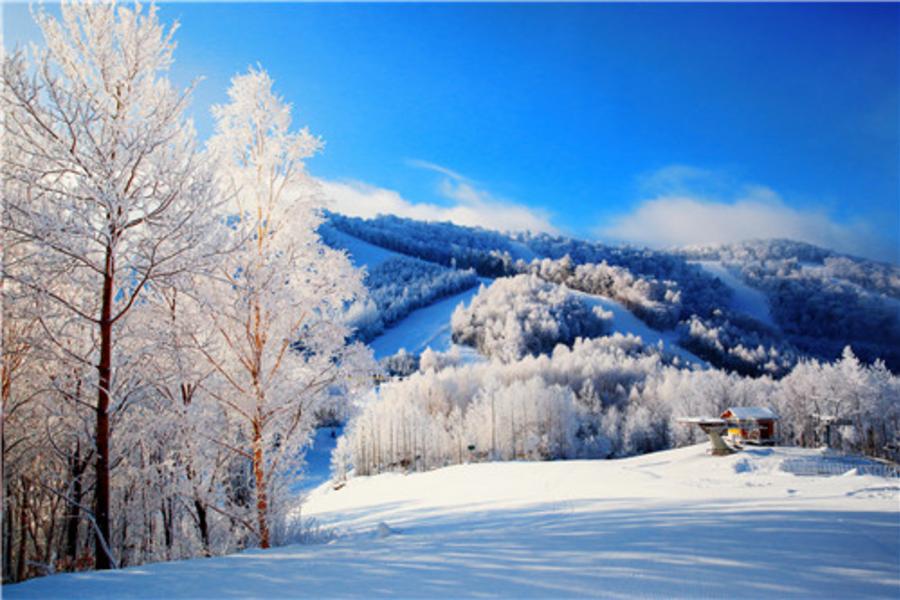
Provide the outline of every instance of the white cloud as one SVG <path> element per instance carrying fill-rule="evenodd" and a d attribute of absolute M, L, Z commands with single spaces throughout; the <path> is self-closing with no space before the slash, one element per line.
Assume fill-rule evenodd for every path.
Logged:
<path fill-rule="evenodd" d="M 495 197 L 485 190 L 479 188 L 469 179 L 450 169 L 426 161 L 408 160 L 407 165 L 439 173 L 442 177 L 437 186 L 437 194 L 451 202 L 446 206 L 430 203 L 416 203 L 405 199 L 398 192 L 353 180 L 343 181 L 319 180 L 324 194 L 328 199 L 331 210 L 347 215 L 368 218 L 383 214 L 392 214 L 403 217 L 426 221 L 449 221 L 459 225 L 480 227 L 502 231 L 526 231 L 556 233 L 557 229 L 551 223 L 546 211 L 536 209 Z"/>
<path fill-rule="evenodd" d="M 409 166 L 420 169 L 432 171 L 446 176 L 459 181 L 469 181 L 466 177 L 455 171 L 441 165 L 420 159 L 408 159 L 404 162 Z"/>
<path fill-rule="evenodd" d="M 713 200 L 702 195 L 690 194 L 684 186 L 684 179 L 678 180 L 676 170 L 668 170 L 651 181 L 655 183 L 664 182 L 663 189 L 678 189 L 680 193 L 662 194 L 642 202 L 632 212 L 614 217 L 610 223 L 597 229 L 597 233 L 604 238 L 658 247 L 737 242 L 750 239 L 785 238 L 802 241 L 848 253 L 893 262 L 898 260 L 896 243 L 874 234 L 871 227 L 861 222 L 839 224 L 824 210 L 802 210 L 788 206 L 776 192 L 764 186 L 743 185 L 730 198 Z M 691 179 L 702 176 L 702 170 L 685 171 Z M 719 184 L 724 179 L 717 177 L 715 183 Z"/>

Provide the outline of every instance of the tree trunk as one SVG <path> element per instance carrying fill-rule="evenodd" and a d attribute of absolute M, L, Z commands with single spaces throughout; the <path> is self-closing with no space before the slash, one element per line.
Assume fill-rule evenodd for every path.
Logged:
<path fill-rule="evenodd" d="M 260 543 L 260 548 L 266 549 L 270 547 L 268 520 L 268 507 L 265 476 L 264 454 L 263 453 L 261 429 L 260 424 L 258 420 L 253 420 L 253 465 L 256 485 L 257 515 Z"/>
<path fill-rule="evenodd" d="M 74 565 L 78 556 L 78 549 L 77 545 L 80 515 L 80 510 L 79 506 L 83 495 L 83 487 L 82 476 L 85 469 L 86 462 L 82 462 L 80 455 L 80 443 L 76 442 L 75 453 L 71 460 L 71 475 L 73 479 L 72 494 L 72 502 L 68 503 L 66 521 L 66 555 L 70 565 Z"/>
<path fill-rule="evenodd" d="M 209 530 L 207 512 L 206 507 L 200 499 L 195 498 L 194 503 L 198 519 L 198 527 L 202 543 L 204 556 L 209 557 L 211 556 Z"/>
<path fill-rule="evenodd" d="M 23 581 L 25 577 L 27 542 L 28 518 L 27 519 L 28 501 L 30 490 L 24 479 L 22 479 L 21 484 L 22 492 L 19 504 L 19 530 L 20 528 L 19 538 L 16 577 L 16 581 Z"/>
<path fill-rule="evenodd" d="M 172 550 L 174 542 L 174 505 L 172 497 L 168 497 L 163 499 L 161 503 L 161 512 L 163 524 L 164 540 L 166 551 L 166 560 L 172 560 Z"/>
<path fill-rule="evenodd" d="M 6 482 L 4 480 L 3 517 L 3 522 L 4 528 L 3 535 L 2 582 L 4 583 L 10 580 L 12 576 L 12 562 L 11 558 L 13 545 L 13 536 L 14 532 L 12 523 L 13 515 L 11 500 L 9 496 L 10 490 Z"/>
<path fill-rule="evenodd" d="M 106 267 L 103 280 L 101 316 L 99 324 L 100 334 L 100 360 L 98 366 L 99 384 L 97 410 L 96 433 L 97 456 L 96 463 L 96 477 L 95 516 L 99 533 L 95 538 L 95 568 L 99 570 L 110 569 L 113 563 L 104 545 L 110 546 L 110 526 L 109 415 L 112 355 L 112 306 L 114 299 L 114 282 L 115 266 L 112 246 L 107 246 L 105 263 Z"/>

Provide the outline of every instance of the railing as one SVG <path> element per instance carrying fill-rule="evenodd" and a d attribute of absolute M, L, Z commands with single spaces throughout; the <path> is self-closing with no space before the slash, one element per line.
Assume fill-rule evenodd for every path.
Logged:
<path fill-rule="evenodd" d="M 854 469 L 859 475 L 871 475 L 889 478 L 900 478 L 900 469 L 897 465 L 879 462 L 861 457 L 855 456 L 833 456 L 828 455 L 819 457 L 788 458 L 781 463 L 780 470 L 800 476 L 841 476 Z"/>

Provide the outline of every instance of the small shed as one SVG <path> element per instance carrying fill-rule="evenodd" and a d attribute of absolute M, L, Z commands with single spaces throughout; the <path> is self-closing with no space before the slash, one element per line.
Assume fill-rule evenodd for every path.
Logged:
<path fill-rule="evenodd" d="M 721 418 L 726 421 L 728 428 L 728 436 L 732 442 L 766 445 L 774 445 L 777 439 L 776 434 L 776 423 L 780 417 L 770 409 L 765 407 L 733 407 L 727 409 L 721 414 Z"/>

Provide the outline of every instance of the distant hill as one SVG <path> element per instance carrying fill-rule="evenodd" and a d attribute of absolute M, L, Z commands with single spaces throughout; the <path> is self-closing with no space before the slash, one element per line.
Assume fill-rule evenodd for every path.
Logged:
<path fill-rule="evenodd" d="M 782 376 L 804 357 L 835 360 L 848 344 L 865 363 L 881 359 L 894 373 L 900 371 L 900 267 L 853 257 L 793 240 L 759 240 L 716 246 L 695 246 L 663 251 L 548 235 L 508 234 L 478 228 L 384 216 L 368 220 L 331 213 L 320 231 L 330 246 L 347 249 L 358 264 L 369 269 L 368 283 L 373 301 L 356 315 L 362 338 L 377 344 L 377 337 L 415 311 L 444 302 L 442 315 L 428 319 L 436 328 L 449 327 L 448 296 L 473 297 L 467 290 L 497 278 L 528 273 L 581 292 L 604 298 L 629 312 L 669 345 L 688 351 L 713 366 L 746 375 Z M 419 330 L 417 339 L 449 338 Z M 613 330 L 631 334 L 633 327 L 622 326 L 618 318 Z M 416 353 L 424 349 L 421 343 L 407 350 Z"/>

